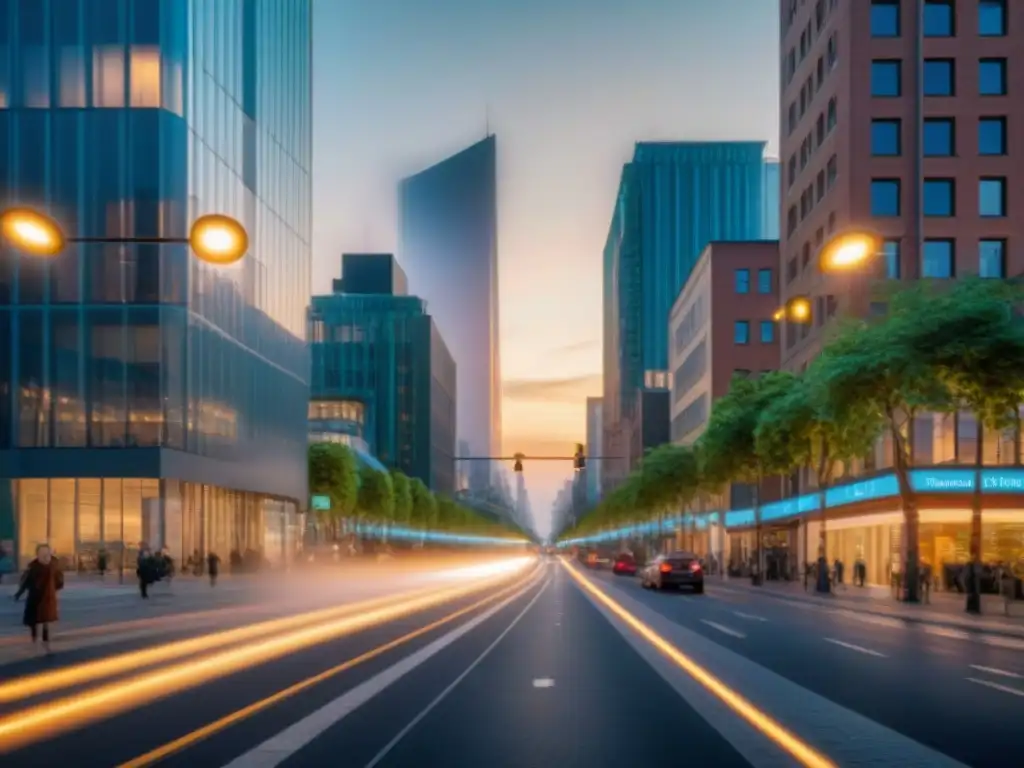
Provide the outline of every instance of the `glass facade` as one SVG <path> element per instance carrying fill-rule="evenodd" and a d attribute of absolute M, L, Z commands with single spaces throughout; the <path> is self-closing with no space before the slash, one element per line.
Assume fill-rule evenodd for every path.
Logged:
<path fill-rule="evenodd" d="M 315 439 L 324 439 L 325 433 L 342 434 L 346 421 L 365 440 L 366 450 L 384 464 L 419 478 L 434 491 L 450 494 L 455 491 L 456 399 L 456 366 L 422 300 L 416 297 L 340 293 L 313 297 L 309 320 L 309 333 L 312 362 L 310 429 Z"/>
<path fill-rule="evenodd" d="M 215 268 L 192 258 L 185 246 L 146 244 L 72 245 L 52 261 L 38 261 L 5 247 L 0 252 L 0 476 L 22 478 L 0 489 L 0 540 L 16 520 L 18 548 L 27 553 L 42 530 L 43 507 L 51 536 L 71 497 L 79 520 L 75 541 L 61 543 L 58 554 L 87 553 L 98 540 L 87 532 L 96 498 L 117 499 L 111 479 L 159 501 L 161 541 L 180 553 L 251 539 L 249 513 L 266 521 L 269 547 L 285 544 L 278 517 L 293 518 L 306 496 L 308 357 L 304 336 L 310 277 L 311 3 L 307 0 L 52 0 L 43 2 L 0 1 L 0 179 L 4 206 L 26 205 L 53 215 L 71 237 L 184 237 L 194 219 L 206 213 L 224 213 L 242 222 L 250 236 L 250 251 L 237 267 Z M 104 546 L 137 547 L 139 526 L 101 526 Z M 183 540 L 182 508 L 197 510 L 204 536 Z M 221 518 L 245 523 L 221 530 Z"/>
<path fill-rule="evenodd" d="M 403 181 L 400 188 L 401 263 L 407 274 L 411 292 L 424 298 L 458 366 L 458 438 L 467 444 L 471 456 L 500 456 L 501 444 L 501 377 L 500 372 L 497 231 L 497 197 L 496 138 L 492 135 L 437 164 Z M 496 481 L 488 474 L 490 462 L 470 462 L 470 486 L 477 490 Z"/>

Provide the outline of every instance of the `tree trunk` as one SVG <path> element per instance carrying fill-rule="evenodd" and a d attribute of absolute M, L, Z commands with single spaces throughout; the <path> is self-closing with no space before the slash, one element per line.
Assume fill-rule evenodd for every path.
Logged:
<path fill-rule="evenodd" d="M 819 478 L 819 489 L 818 493 L 820 509 L 820 528 L 819 539 L 818 568 L 816 588 L 819 593 L 830 593 L 830 585 L 827 546 L 827 532 L 826 527 L 827 523 L 826 504 L 826 489 Z"/>
<path fill-rule="evenodd" d="M 910 482 L 906 441 L 901 432 L 897 423 L 890 416 L 890 430 L 893 441 L 893 468 L 897 478 L 904 518 L 904 540 L 903 545 L 905 553 L 903 574 L 902 599 L 910 604 L 919 602 L 920 555 L 919 550 L 919 513 L 916 494 Z M 908 415 L 908 428 L 912 423 L 912 416 Z"/>
<path fill-rule="evenodd" d="M 753 506 L 755 521 L 755 556 L 756 572 L 751 582 L 756 585 L 762 585 L 763 581 L 763 559 L 762 548 L 763 544 L 760 508 L 760 485 L 761 479 L 759 474 L 753 487 Z"/>
<path fill-rule="evenodd" d="M 979 579 L 981 560 L 982 518 L 982 501 L 983 434 L 981 419 L 976 416 L 976 441 L 974 469 L 974 485 L 972 493 L 972 508 L 970 546 L 970 565 L 965 582 L 966 599 L 965 610 L 970 613 L 981 614 L 981 600 Z"/>

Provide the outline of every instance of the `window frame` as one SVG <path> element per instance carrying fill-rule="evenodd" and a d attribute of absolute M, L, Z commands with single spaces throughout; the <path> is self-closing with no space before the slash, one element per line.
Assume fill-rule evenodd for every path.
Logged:
<path fill-rule="evenodd" d="M 748 268 L 736 268 L 734 271 L 734 293 L 738 295 L 746 295 L 750 293 L 751 286 L 750 271 Z"/>
<path fill-rule="evenodd" d="M 869 29 L 871 38 L 884 39 L 893 39 L 901 37 L 902 32 L 901 25 L 901 5 L 900 0 L 872 0 L 870 9 L 869 22 Z M 888 34 L 876 34 L 875 27 L 875 13 L 876 8 L 880 9 L 885 8 L 891 8 L 895 9 L 895 22 L 894 33 Z"/>
<path fill-rule="evenodd" d="M 979 37 L 1005 37 L 1008 32 L 1008 3 L 1004 0 L 979 0 L 977 10 L 978 10 L 977 21 L 977 32 Z M 994 6 L 999 10 L 1001 18 L 1000 31 L 996 33 L 988 32 L 983 31 L 982 22 L 984 13 L 983 8 L 986 6 Z"/>
<path fill-rule="evenodd" d="M 925 217 L 930 218 L 950 218 L 956 216 L 956 182 L 955 178 L 951 178 L 925 177 L 922 189 L 922 212 Z M 929 187 L 934 185 L 934 187 L 941 185 L 948 190 L 948 210 L 940 213 L 934 212 L 929 212 L 929 204 L 928 193 Z"/>
<path fill-rule="evenodd" d="M 1002 279 L 1006 278 L 1007 256 L 1007 252 L 1008 242 L 1006 238 L 981 238 L 978 242 L 978 275 L 983 278 Z M 987 244 L 999 244 L 999 274 L 996 275 L 984 274 L 982 269 L 983 259 L 983 247 Z"/>
<path fill-rule="evenodd" d="M 870 203 L 869 208 L 871 216 L 875 218 L 894 218 L 899 217 L 902 213 L 902 180 L 899 178 L 871 178 L 869 189 Z M 894 212 L 888 213 L 876 213 L 875 200 L 875 185 L 891 184 L 895 186 L 896 194 L 896 208 Z"/>
<path fill-rule="evenodd" d="M 1006 57 L 983 57 L 978 60 L 978 78 L 977 83 L 979 96 L 988 97 L 998 97 L 1008 95 L 1008 63 Z M 1000 88 L 1000 92 L 986 92 L 983 87 L 983 79 L 982 74 L 986 64 L 992 64 L 999 65 L 1001 78 Z"/>
<path fill-rule="evenodd" d="M 956 157 L 956 122 L 955 118 L 947 117 L 928 117 L 924 119 L 923 134 L 923 153 L 925 157 Z M 943 154 L 932 153 L 928 151 L 928 143 L 927 138 L 929 125 L 936 126 L 941 124 L 949 126 L 949 141 L 948 152 Z"/>
<path fill-rule="evenodd" d="M 873 118 L 871 121 L 871 151 L 872 157 L 902 157 L 902 120 L 899 118 Z M 876 134 L 875 129 L 884 127 L 891 128 L 895 128 L 895 142 L 894 151 L 890 152 L 879 152 L 876 143 Z"/>
<path fill-rule="evenodd" d="M 774 291 L 774 270 L 770 267 L 766 268 L 759 268 L 757 274 L 757 293 L 760 295 L 771 295 Z M 767 275 L 767 290 L 762 290 L 763 285 L 762 278 Z"/>
<path fill-rule="evenodd" d="M 924 96 L 930 98 L 951 98 L 956 96 L 956 58 L 931 58 L 925 59 L 924 64 L 923 80 L 922 87 Z M 944 65 L 948 67 L 948 80 L 949 90 L 942 92 L 930 92 L 928 89 L 928 79 L 929 65 Z"/>
<path fill-rule="evenodd" d="M 902 59 L 884 58 L 879 59 L 872 59 L 869 74 L 869 90 L 871 98 L 900 98 L 902 95 Z M 895 82 L 896 88 L 895 93 L 877 93 L 875 90 L 875 66 L 894 66 L 896 77 Z"/>
<path fill-rule="evenodd" d="M 750 344 L 750 320 L 734 320 L 733 341 L 734 345 L 747 346 Z M 742 340 L 739 338 L 742 334 Z"/>
<path fill-rule="evenodd" d="M 1008 120 L 1006 116 L 983 116 L 978 118 L 978 143 L 977 152 L 979 156 L 986 157 L 1002 157 L 1008 155 Z M 1001 133 L 1000 138 L 1000 151 L 996 152 L 989 152 L 985 151 L 982 143 L 982 127 L 987 123 L 999 124 Z"/>
<path fill-rule="evenodd" d="M 956 7 L 954 0 L 925 0 L 924 7 L 924 26 L 922 32 L 923 36 L 927 38 L 932 38 L 947 39 L 956 37 L 957 28 Z M 948 31 L 940 34 L 933 34 L 928 31 L 928 8 L 944 8 L 948 10 L 949 16 L 948 20 L 949 24 Z"/>
<path fill-rule="evenodd" d="M 775 329 L 776 323 L 772 320 L 760 320 L 759 323 L 758 332 L 759 343 L 764 344 L 770 344 L 775 343 Z M 766 336 L 766 330 L 767 332 L 767 339 Z"/>
<path fill-rule="evenodd" d="M 1008 200 L 1007 177 L 1003 176 L 984 176 L 979 178 L 978 189 L 978 214 L 979 218 L 988 219 L 997 219 L 1006 218 L 1007 214 Z M 982 186 L 988 182 L 1000 183 L 1000 213 L 996 214 L 984 213 L 982 210 Z"/>
<path fill-rule="evenodd" d="M 954 239 L 950 238 L 927 238 L 924 242 L 920 258 L 920 276 L 924 279 L 953 279 L 956 275 L 956 244 Z M 949 262 L 948 267 L 948 274 L 944 275 L 927 275 L 925 267 L 927 260 L 929 244 L 940 244 L 949 246 L 948 258 Z"/>

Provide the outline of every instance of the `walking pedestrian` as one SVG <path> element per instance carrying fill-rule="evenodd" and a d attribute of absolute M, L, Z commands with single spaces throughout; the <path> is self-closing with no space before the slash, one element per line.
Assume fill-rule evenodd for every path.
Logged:
<path fill-rule="evenodd" d="M 216 553 L 210 552 L 207 558 L 207 570 L 209 575 L 210 585 L 212 587 L 216 586 L 217 579 L 219 572 L 220 557 Z"/>
<path fill-rule="evenodd" d="M 23 594 L 27 594 L 23 618 L 24 625 L 30 628 L 32 642 L 37 643 L 40 637 L 40 626 L 43 646 L 46 652 L 50 653 L 50 625 L 58 620 L 58 592 L 64 587 L 64 578 L 57 561 L 53 558 L 51 548 L 46 544 L 40 544 L 36 550 L 36 558 L 29 563 L 22 577 L 14 599 L 19 600 Z"/>

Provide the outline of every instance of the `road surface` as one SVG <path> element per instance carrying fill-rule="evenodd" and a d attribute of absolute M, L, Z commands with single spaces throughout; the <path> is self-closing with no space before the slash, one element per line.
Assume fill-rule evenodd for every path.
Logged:
<path fill-rule="evenodd" d="M 278 766 L 444 766 L 453 768 L 642 765 L 647 763 L 770 767 L 787 765 L 1006 766 L 1007 756 L 1023 754 L 1019 727 L 1024 711 L 1024 637 L 971 633 L 814 605 L 801 605 L 711 583 L 703 596 L 643 591 L 635 580 L 585 571 L 558 560 L 522 562 L 515 571 L 464 574 L 461 578 L 396 580 L 320 606 L 250 616 L 218 606 L 221 622 L 183 624 L 157 636 L 127 637 L 128 631 L 99 632 L 89 645 L 69 639 L 53 656 L 0 663 L 0 760 L 7 766 L 205 766 L 231 768 Z M 181 643 L 211 644 L 180 653 Z M 118 669 L 97 669 L 96 661 L 104 660 Z"/>

